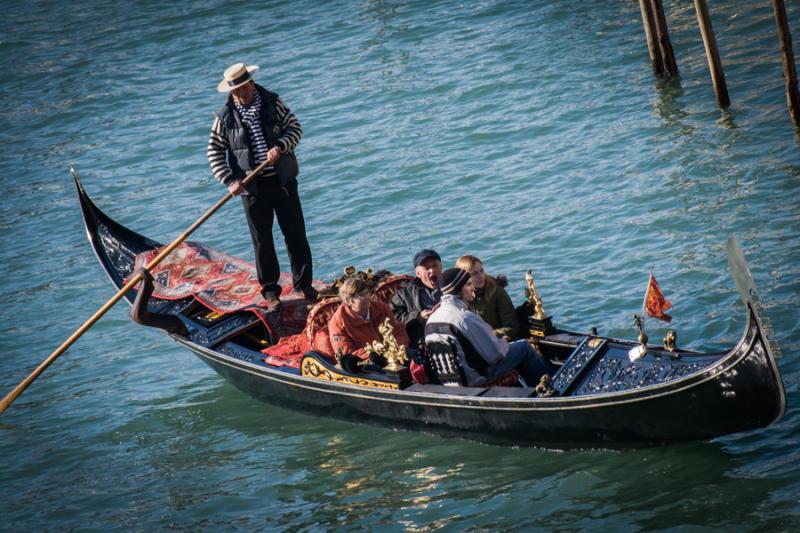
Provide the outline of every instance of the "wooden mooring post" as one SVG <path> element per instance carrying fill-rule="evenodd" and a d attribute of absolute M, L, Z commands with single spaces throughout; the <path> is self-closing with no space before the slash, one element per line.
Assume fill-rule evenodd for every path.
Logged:
<path fill-rule="evenodd" d="M 673 77 L 678 75 L 678 70 L 669 36 L 668 27 L 664 13 L 662 0 L 639 0 L 645 32 L 647 38 L 649 51 L 654 74 Z"/>
<path fill-rule="evenodd" d="M 657 32 L 652 11 L 652 7 L 649 0 L 639 0 L 640 8 L 646 37 L 647 41 L 649 54 L 654 74 L 658 76 L 664 74 L 664 66 L 658 45 L 655 41 Z"/>
<path fill-rule="evenodd" d="M 706 0 L 695 0 L 694 2 L 698 21 L 707 57 L 708 64 L 718 105 L 722 108 L 730 107 L 730 100 L 728 92 L 724 73 L 713 29 L 708 7 Z"/>
<path fill-rule="evenodd" d="M 783 75 L 786 85 L 786 94 L 789 113 L 796 128 L 800 129 L 800 93 L 798 93 L 798 85 L 796 68 L 792 46 L 791 38 L 785 6 L 783 0 L 772 0 L 776 21 L 778 36 L 782 55 Z"/>

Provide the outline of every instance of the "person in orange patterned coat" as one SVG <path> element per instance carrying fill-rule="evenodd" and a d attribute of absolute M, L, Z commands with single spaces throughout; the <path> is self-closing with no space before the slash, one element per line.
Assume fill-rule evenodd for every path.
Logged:
<path fill-rule="evenodd" d="M 359 278 L 348 278 L 339 289 L 339 294 L 342 299 L 342 303 L 329 322 L 328 329 L 332 346 L 335 352 L 342 355 L 347 354 L 352 354 L 362 359 L 368 359 L 369 355 L 364 348 L 370 342 L 383 340 L 378 329 L 389 317 L 398 344 L 409 347 L 409 339 L 404 326 L 395 319 L 388 304 L 371 299 L 369 290 L 365 281 Z"/>

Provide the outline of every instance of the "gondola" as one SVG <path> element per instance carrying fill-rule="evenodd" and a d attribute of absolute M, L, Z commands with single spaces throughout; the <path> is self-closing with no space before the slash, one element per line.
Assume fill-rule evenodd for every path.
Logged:
<path fill-rule="evenodd" d="M 167 333 L 173 340 L 189 349 L 224 378 L 252 397 L 284 408 L 354 422 L 503 445 L 555 448 L 627 448 L 713 438 L 772 425 L 783 417 L 786 405 L 783 382 L 764 326 L 757 310 L 757 295 L 745 262 L 728 248 L 731 267 L 747 313 L 745 332 L 733 348 L 724 352 L 701 353 L 646 344 L 644 356 L 632 362 L 630 355 L 637 342 L 552 328 L 535 340 L 541 352 L 559 366 L 547 395 L 528 386 L 503 386 L 477 387 L 409 384 L 378 368 L 371 371 L 349 372 L 310 352 L 301 368 L 267 364 L 258 343 L 275 342 L 253 313 L 217 313 L 211 320 L 193 296 L 176 300 L 150 299 L 147 309 L 154 313 L 178 316 L 189 328 L 185 334 Z M 162 245 L 116 223 L 96 207 L 75 175 L 78 197 L 89 241 L 106 274 L 118 290 L 133 271 L 136 256 Z M 132 303 L 137 293 L 133 288 L 124 296 Z"/>

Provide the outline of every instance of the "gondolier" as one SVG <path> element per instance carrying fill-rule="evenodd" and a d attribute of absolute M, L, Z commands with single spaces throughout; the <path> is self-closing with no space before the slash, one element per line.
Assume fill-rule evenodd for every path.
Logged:
<path fill-rule="evenodd" d="M 216 114 L 210 135 L 207 155 L 215 178 L 225 185 L 232 194 L 241 196 L 255 251 L 257 274 L 268 309 L 273 310 L 279 308 L 281 289 L 279 285 L 280 271 L 272 234 L 273 221 L 276 216 L 284 237 L 291 265 L 294 290 L 303 292 L 306 298 L 315 299 L 318 293 L 312 286 L 312 261 L 297 184 L 298 166 L 294 151 L 302 135 L 300 123 L 278 95 L 255 83 L 252 77 L 259 67 L 237 63 L 225 70 L 217 91 L 228 94 L 226 103 Z M 243 178 L 265 160 L 268 165 L 245 187 L 242 183 Z"/>

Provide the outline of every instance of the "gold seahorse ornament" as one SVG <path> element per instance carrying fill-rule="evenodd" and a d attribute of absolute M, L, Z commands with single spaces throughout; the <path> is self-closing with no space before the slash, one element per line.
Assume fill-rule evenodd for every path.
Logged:
<path fill-rule="evenodd" d="M 389 362 L 383 369 L 391 371 L 397 371 L 402 368 L 407 359 L 405 346 L 399 344 L 394 335 L 393 327 L 389 318 L 386 318 L 384 322 L 378 328 L 383 341 L 373 341 L 364 347 L 367 352 L 374 352 L 384 357 Z"/>
<path fill-rule="evenodd" d="M 525 273 L 526 287 L 527 285 L 525 292 L 529 302 L 534 310 L 534 314 L 533 317 L 539 320 L 545 319 L 546 315 L 543 308 L 543 304 L 536 288 L 535 282 L 532 275 L 532 270 L 530 269 Z"/>

